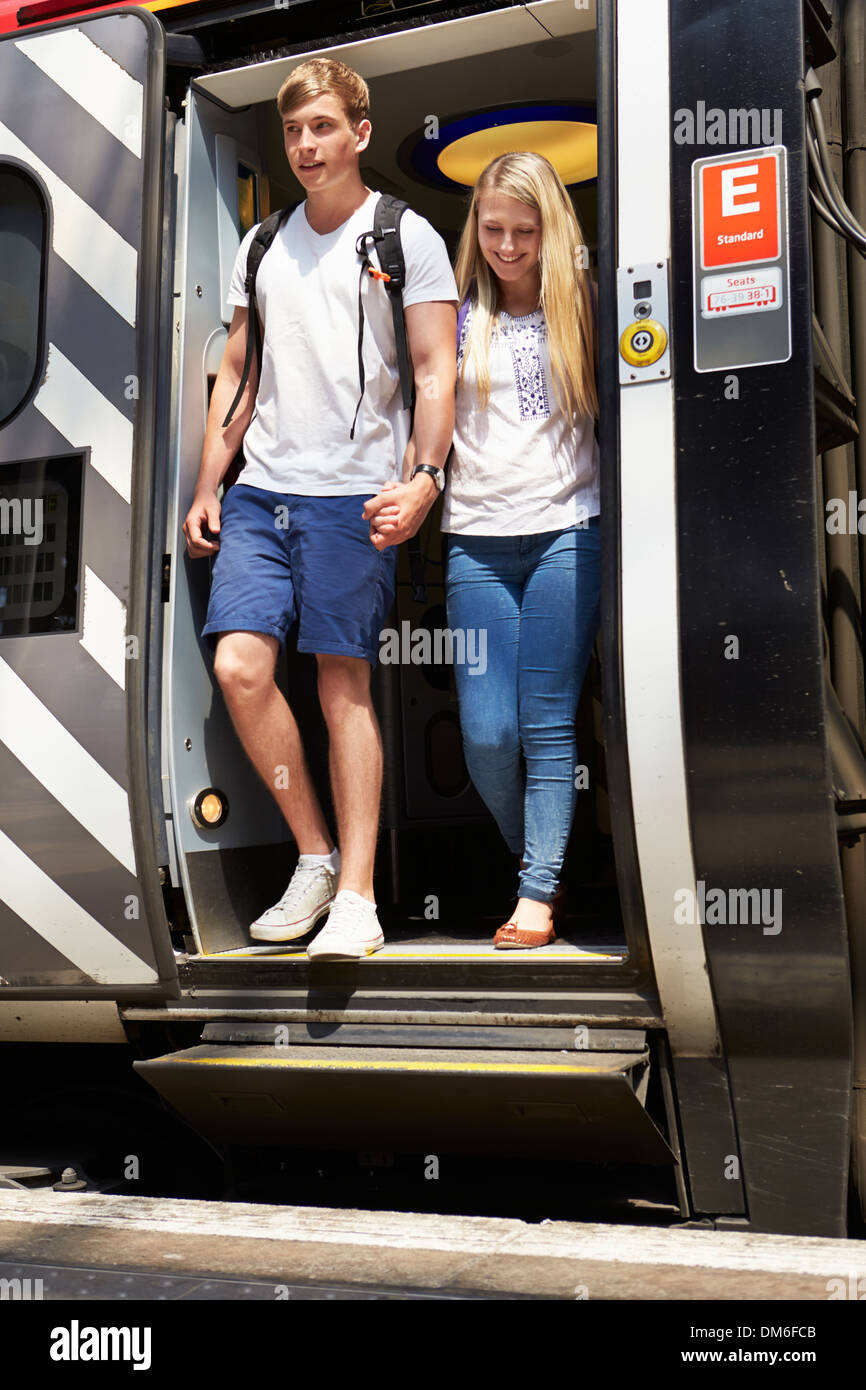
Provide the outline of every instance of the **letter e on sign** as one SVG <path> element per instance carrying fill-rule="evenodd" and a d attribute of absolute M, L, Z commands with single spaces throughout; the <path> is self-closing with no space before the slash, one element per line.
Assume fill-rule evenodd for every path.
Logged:
<path fill-rule="evenodd" d="M 781 254 L 780 241 L 779 153 L 774 152 L 706 164 L 700 171 L 701 257 L 703 268 L 735 265 L 739 266 L 777 259 Z"/>

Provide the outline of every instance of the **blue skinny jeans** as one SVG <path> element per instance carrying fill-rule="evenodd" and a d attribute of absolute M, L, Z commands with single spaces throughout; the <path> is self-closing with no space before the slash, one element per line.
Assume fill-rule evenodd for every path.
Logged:
<path fill-rule="evenodd" d="M 446 600 L 449 629 L 474 630 L 474 654 L 485 651 L 485 662 L 454 664 L 464 750 L 468 771 L 511 851 L 525 860 L 519 881 L 519 896 L 549 903 L 558 885 L 575 811 L 577 756 L 574 722 L 584 675 L 600 620 L 600 519 L 596 515 L 583 526 L 531 535 L 495 537 L 453 534 L 447 536 Z"/>

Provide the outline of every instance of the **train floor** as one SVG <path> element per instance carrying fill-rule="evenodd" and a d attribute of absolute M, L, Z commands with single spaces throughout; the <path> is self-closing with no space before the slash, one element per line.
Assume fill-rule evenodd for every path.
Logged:
<path fill-rule="evenodd" d="M 558 925 L 554 942 L 527 950 L 501 950 L 493 947 L 493 935 L 507 918 L 507 912 L 450 919 L 444 922 L 430 921 L 422 917 L 380 908 L 379 913 L 386 945 L 376 955 L 378 960 L 423 960 L 428 958 L 491 959 L 502 961 L 529 955 L 539 959 L 566 960 L 576 963 L 582 960 L 616 963 L 627 957 L 620 926 L 602 915 L 570 915 Z M 296 942 L 263 944 L 252 941 L 228 951 L 207 953 L 209 958 L 257 955 L 306 958 L 306 947 L 316 930 Z"/>

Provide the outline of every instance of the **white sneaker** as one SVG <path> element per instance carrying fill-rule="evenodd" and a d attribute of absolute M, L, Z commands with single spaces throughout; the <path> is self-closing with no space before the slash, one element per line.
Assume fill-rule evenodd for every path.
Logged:
<path fill-rule="evenodd" d="M 307 952 L 309 959 L 326 960 L 360 959 L 384 947 L 384 938 L 374 904 L 352 890 L 341 890 L 336 896 L 327 923 L 309 945 Z"/>
<path fill-rule="evenodd" d="M 335 869 L 317 859 L 310 863 L 310 857 L 302 855 L 287 888 L 278 903 L 264 912 L 251 926 L 250 933 L 252 939 L 277 942 L 294 940 L 306 934 L 322 916 L 329 911 L 334 900 L 339 873 L 339 861 Z"/>

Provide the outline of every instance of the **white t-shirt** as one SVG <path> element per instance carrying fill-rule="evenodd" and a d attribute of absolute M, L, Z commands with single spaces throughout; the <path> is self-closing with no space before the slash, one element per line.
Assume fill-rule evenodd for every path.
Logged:
<path fill-rule="evenodd" d="M 365 387 L 352 441 L 350 431 L 360 393 L 358 354 L 358 294 L 361 259 L 355 250 L 358 234 L 372 230 L 375 206 L 381 194 L 373 191 L 362 206 L 336 230 L 321 236 L 309 226 L 304 202 L 287 218 L 261 262 L 256 279 L 256 295 L 264 328 L 262 370 L 255 410 L 243 441 L 245 465 L 237 481 L 272 491 L 324 496 L 377 493 L 385 482 L 401 478 L 403 457 L 409 433 L 409 411 L 403 410 L 390 299 L 382 281 L 363 275 Z M 403 306 L 438 300 L 457 302 L 457 289 L 444 241 L 426 220 L 408 208 L 399 223 L 406 273 Z M 244 289 L 248 248 L 256 231 L 253 226 L 240 243 L 227 301 L 243 307 L 249 301 Z M 371 264 L 381 269 L 375 247 L 369 242 Z"/>
<path fill-rule="evenodd" d="M 516 319 L 501 310 L 498 337 L 494 328 L 489 357 L 491 389 L 487 410 L 478 409 L 474 371 L 468 365 L 464 381 L 457 384 L 454 453 L 449 468 L 442 517 L 442 531 L 478 535 L 521 535 L 564 529 L 599 513 L 599 458 L 592 417 L 586 417 L 576 428 L 569 425 L 556 397 L 550 366 L 547 325 L 542 309 Z M 461 328 L 458 362 L 461 366 L 472 314 L 471 306 Z"/>

